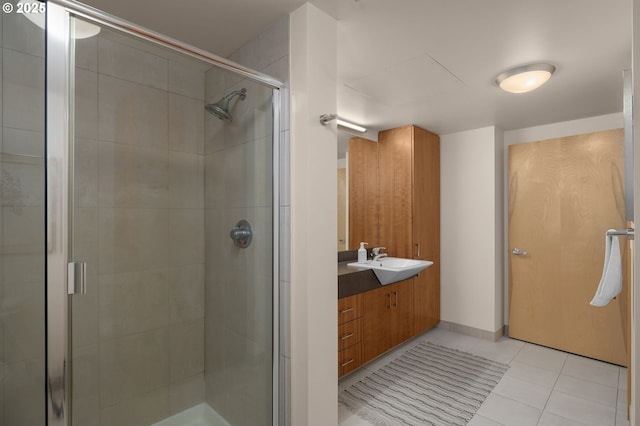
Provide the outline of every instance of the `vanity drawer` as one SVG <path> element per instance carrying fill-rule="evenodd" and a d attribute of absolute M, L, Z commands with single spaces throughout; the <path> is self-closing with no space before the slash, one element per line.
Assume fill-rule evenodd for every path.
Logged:
<path fill-rule="evenodd" d="M 361 317 L 362 313 L 362 294 L 357 294 L 355 295 L 339 299 L 338 300 L 338 323 L 339 325 L 357 318 Z"/>
<path fill-rule="evenodd" d="M 338 350 L 342 350 L 346 348 L 362 341 L 362 318 L 357 319 L 344 323 L 338 326 Z"/>
<path fill-rule="evenodd" d="M 360 366 L 362 362 L 362 343 L 358 343 L 338 352 L 338 363 L 339 377 L 344 375 L 354 370 Z"/>

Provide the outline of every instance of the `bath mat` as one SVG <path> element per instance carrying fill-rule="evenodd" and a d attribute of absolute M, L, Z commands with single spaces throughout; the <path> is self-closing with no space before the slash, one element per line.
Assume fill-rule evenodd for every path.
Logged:
<path fill-rule="evenodd" d="M 360 417 L 377 426 L 394 426 L 399 425 L 422 426 L 430 425 L 441 426 L 466 425 L 510 366 L 467 353 L 426 342 L 422 342 L 404 353 L 399 357 L 339 393 L 339 403 Z"/>

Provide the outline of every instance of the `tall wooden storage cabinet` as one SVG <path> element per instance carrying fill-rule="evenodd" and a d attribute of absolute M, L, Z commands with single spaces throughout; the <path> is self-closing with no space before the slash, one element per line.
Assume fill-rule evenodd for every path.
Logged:
<path fill-rule="evenodd" d="M 433 265 L 414 279 L 414 302 L 415 334 L 419 333 L 436 325 L 440 320 L 440 145 L 439 136 L 413 125 L 381 131 L 378 136 L 378 185 L 379 189 L 380 245 L 386 247 L 390 256 L 411 258 L 434 261 Z"/>

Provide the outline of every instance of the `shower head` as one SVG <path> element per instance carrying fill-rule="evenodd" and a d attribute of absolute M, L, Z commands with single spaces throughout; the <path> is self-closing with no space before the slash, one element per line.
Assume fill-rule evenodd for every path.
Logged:
<path fill-rule="evenodd" d="M 242 101 L 246 98 L 246 89 L 242 88 L 241 90 L 233 92 L 225 96 L 215 103 L 205 105 L 205 110 L 222 120 L 230 122 L 232 121 L 232 116 L 229 110 L 229 103 L 231 99 L 235 96 L 239 96 Z"/>

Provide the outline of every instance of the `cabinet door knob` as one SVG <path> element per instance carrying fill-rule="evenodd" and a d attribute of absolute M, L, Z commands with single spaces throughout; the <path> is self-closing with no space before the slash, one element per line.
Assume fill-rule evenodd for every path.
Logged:
<path fill-rule="evenodd" d="M 341 337 L 341 340 L 345 340 L 349 338 L 353 337 L 354 334 L 352 333 L 350 333 L 346 335 Z"/>
<path fill-rule="evenodd" d="M 398 295 L 397 291 L 394 291 L 395 299 L 395 307 L 399 306 L 398 305 Z"/>
<path fill-rule="evenodd" d="M 352 311 L 355 309 L 352 307 L 345 309 L 339 312 L 342 314 L 344 314 Z"/>

